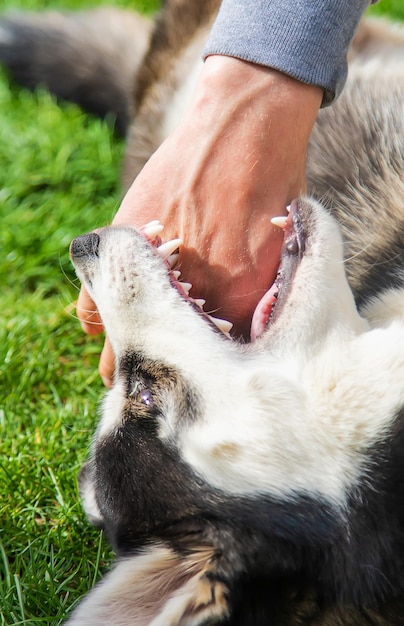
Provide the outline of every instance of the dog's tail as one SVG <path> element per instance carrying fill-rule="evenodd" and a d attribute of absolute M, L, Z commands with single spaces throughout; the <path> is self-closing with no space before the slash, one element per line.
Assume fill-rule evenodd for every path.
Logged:
<path fill-rule="evenodd" d="M 107 8 L 69 14 L 46 12 L 41 14 L 25 13 L 11 13 L 0 18 L 0 60 L 17 82 L 31 89 L 43 85 L 58 97 L 77 103 L 85 109 L 101 117 L 112 114 L 118 133 L 125 134 L 131 117 L 132 99 L 135 75 L 148 47 L 152 28 L 152 21 L 131 11 Z"/>

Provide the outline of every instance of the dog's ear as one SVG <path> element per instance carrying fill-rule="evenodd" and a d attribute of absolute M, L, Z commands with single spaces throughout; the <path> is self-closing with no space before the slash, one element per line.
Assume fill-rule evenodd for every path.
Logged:
<path fill-rule="evenodd" d="M 150 547 L 146 552 L 120 561 L 114 569 L 88 595 L 81 603 L 67 623 L 68 626 L 106 626 L 112 624 L 123 626 L 195 626 L 218 621 L 227 616 L 228 610 L 225 585 L 215 577 L 215 563 L 214 550 L 205 547 L 183 556 L 162 545 Z"/>

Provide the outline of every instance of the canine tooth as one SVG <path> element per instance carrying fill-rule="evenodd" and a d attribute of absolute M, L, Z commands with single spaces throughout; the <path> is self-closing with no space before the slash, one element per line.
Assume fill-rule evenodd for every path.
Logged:
<path fill-rule="evenodd" d="M 216 318 L 209 316 L 210 319 L 223 333 L 228 334 L 232 328 L 233 324 L 227 320 Z"/>
<path fill-rule="evenodd" d="M 156 248 L 163 260 L 167 260 L 182 243 L 182 239 L 173 239 L 163 244 Z"/>
<path fill-rule="evenodd" d="M 287 221 L 287 217 L 283 216 L 277 216 L 270 219 L 271 223 L 281 228 L 285 228 Z"/>
<path fill-rule="evenodd" d="M 172 273 L 173 277 L 174 275 L 175 280 L 177 280 L 177 282 L 181 274 L 181 272 L 177 270 L 173 270 Z"/>
<path fill-rule="evenodd" d="M 164 227 L 164 226 L 158 223 L 152 224 L 154 223 L 151 223 L 143 227 L 143 233 L 148 237 L 151 239 L 155 237 L 163 231 Z"/>
<path fill-rule="evenodd" d="M 194 303 L 202 309 L 206 302 L 206 300 L 202 299 L 194 299 Z"/>
<path fill-rule="evenodd" d="M 180 254 L 176 253 L 169 256 L 166 260 L 171 270 L 176 266 L 178 261 L 179 255 Z"/>
<path fill-rule="evenodd" d="M 286 206 L 286 209 L 288 213 L 289 213 L 291 209 L 291 205 L 290 204 Z"/>
<path fill-rule="evenodd" d="M 192 288 L 192 284 L 191 283 L 181 282 L 180 280 L 179 284 L 187 295 L 188 295 L 191 288 Z"/>

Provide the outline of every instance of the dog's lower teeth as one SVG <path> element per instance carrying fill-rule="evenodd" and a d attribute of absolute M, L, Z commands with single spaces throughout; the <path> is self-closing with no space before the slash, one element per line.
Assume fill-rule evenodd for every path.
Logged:
<path fill-rule="evenodd" d="M 177 265 L 179 257 L 179 254 L 177 253 L 173 254 L 171 254 L 166 260 L 170 268 L 172 269 Z"/>
<path fill-rule="evenodd" d="M 196 305 L 202 309 L 203 309 L 204 306 L 206 302 L 206 300 L 202 299 L 194 299 L 193 301 Z"/>
<path fill-rule="evenodd" d="M 210 320 L 215 324 L 217 328 L 223 332 L 224 334 L 228 334 L 231 330 L 233 326 L 233 324 L 227 320 L 216 318 L 209 316 Z"/>
<path fill-rule="evenodd" d="M 192 287 L 192 284 L 190 283 L 183 282 L 179 282 L 179 284 L 187 296 L 188 294 L 189 296 L 189 292 Z"/>

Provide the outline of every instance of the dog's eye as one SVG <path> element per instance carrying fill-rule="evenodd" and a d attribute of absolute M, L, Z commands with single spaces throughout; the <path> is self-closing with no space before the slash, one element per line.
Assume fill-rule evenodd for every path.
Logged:
<path fill-rule="evenodd" d="M 152 403 L 152 395 L 150 390 L 148 389 L 143 389 L 139 394 L 139 400 L 144 404 L 149 407 Z"/>
<path fill-rule="evenodd" d="M 152 406 L 153 402 L 152 394 L 150 389 L 143 383 L 138 379 L 134 384 L 132 389 L 129 394 L 129 397 L 134 399 L 134 400 L 143 404 L 146 406 Z"/>

